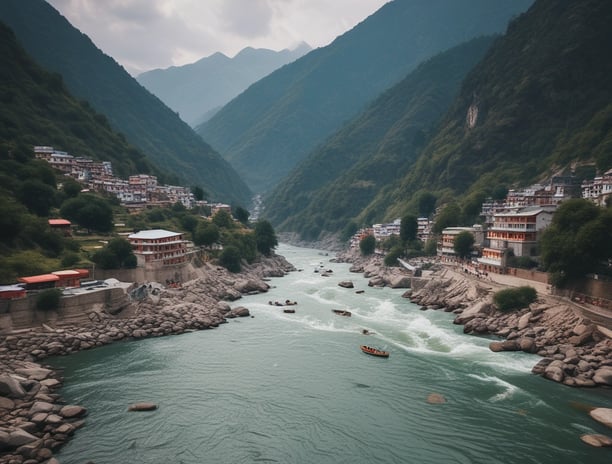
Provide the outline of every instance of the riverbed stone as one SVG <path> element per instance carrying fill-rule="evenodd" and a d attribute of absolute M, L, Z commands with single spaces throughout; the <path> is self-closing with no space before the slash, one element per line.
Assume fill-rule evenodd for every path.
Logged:
<path fill-rule="evenodd" d="M 599 384 L 605 385 L 612 386 L 612 366 L 603 366 L 596 370 L 593 376 L 593 381 Z"/>
<path fill-rule="evenodd" d="M 156 410 L 158 406 L 154 403 L 148 402 L 141 402 L 130 405 L 128 408 L 128 411 L 149 411 Z"/>
<path fill-rule="evenodd" d="M 612 447 L 612 438 L 601 434 L 586 434 L 579 437 L 582 441 L 594 447 Z"/>
<path fill-rule="evenodd" d="M 35 436 L 24 430 L 20 429 L 16 429 L 10 432 L 6 444 L 8 448 L 17 448 L 24 445 L 36 442 L 39 438 Z"/>
<path fill-rule="evenodd" d="M 595 420 L 607 426 L 608 427 L 612 428 L 612 408 L 595 408 L 589 412 L 590 416 Z"/>
<path fill-rule="evenodd" d="M 72 418 L 81 417 L 85 415 L 87 411 L 84 407 L 77 405 L 66 405 L 61 408 L 59 412 L 60 415 L 65 418 Z"/>
<path fill-rule="evenodd" d="M 337 285 L 343 288 L 347 288 L 350 289 L 354 288 L 354 286 L 353 282 L 349 280 L 344 280 L 346 281 L 340 281 Z"/>

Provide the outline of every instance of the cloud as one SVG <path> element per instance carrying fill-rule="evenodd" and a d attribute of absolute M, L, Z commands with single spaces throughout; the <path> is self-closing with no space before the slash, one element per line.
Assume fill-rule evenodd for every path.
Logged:
<path fill-rule="evenodd" d="M 187 64 L 219 51 L 229 56 L 234 55 L 247 46 L 277 50 L 291 48 L 304 41 L 315 47 L 327 45 L 335 38 L 378 9 L 389 0 L 128 0 L 47 0 L 76 27 L 89 36 L 100 49 L 114 58 L 134 75 L 153 68 Z"/>

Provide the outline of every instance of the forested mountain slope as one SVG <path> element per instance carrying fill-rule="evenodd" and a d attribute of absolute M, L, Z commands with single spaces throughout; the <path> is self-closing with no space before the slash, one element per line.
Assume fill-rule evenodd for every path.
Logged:
<path fill-rule="evenodd" d="M 216 53 L 185 66 L 175 66 L 165 69 L 156 69 L 142 73 L 136 78 L 139 82 L 171 108 L 178 113 L 183 120 L 193 127 L 206 121 L 211 113 L 219 109 L 255 82 L 284 65 L 291 62 L 312 50 L 307 44 L 303 43 L 293 51 L 288 49 L 277 51 L 247 47 L 231 58 L 221 53 Z"/>
<path fill-rule="evenodd" d="M 421 191 L 435 192 L 439 206 L 463 196 L 463 217 L 467 220 L 473 216 L 475 206 L 498 186 L 524 186 L 550 175 L 560 169 L 593 162 L 600 172 L 612 168 L 612 32 L 612 3 L 605 0 L 538 0 L 529 10 L 511 23 L 506 35 L 495 43 L 484 59 L 469 73 L 458 96 L 433 139 L 423 151 L 414 167 L 388 191 L 381 191 L 376 201 L 359 216 L 361 221 L 397 217 L 414 208 L 414 200 Z"/>
<path fill-rule="evenodd" d="M 229 103 L 210 120 L 196 129 L 198 133 L 228 159 L 255 192 L 268 191 L 284 177 L 293 167 L 316 147 L 385 90 L 403 78 L 421 62 L 440 52 L 478 36 L 504 31 L 509 19 L 531 5 L 531 0 L 396 0 L 387 4 L 374 14 L 326 47 L 317 49 L 259 81 Z"/>
<path fill-rule="evenodd" d="M 251 192 L 232 168 L 184 122 L 158 99 L 145 89 L 111 58 L 99 50 L 88 37 L 77 30 L 51 6 L 42 0 L 1 0 L 0 5 L 0 19 L 12 28 L 20 42 L 31 56 L 44 67 L 62 75 L 66 85 L 72 94 L 91 103 L 94 108 L 106 116 L 114 128 L 124 133 L 128 141 L 136 146 L 161 168 L 175 174 L 177 178 L 188 185 L 199 185 L 208 191 L 216 198 L 232 201 L 247 202 Z"/>
<path fill-rule="evenodd" d="M 404 79 L 377 99 L 360 115 L 331 137 L 303 161 L 265 200 L 265 215 L 282 230 L 299 231 L 304 239 L 316 239 L 320 231 L 336 232 L 341 230 L 373 200 L 375 195 L 407 172 L 430 137 L 437 123 L 452 103 L 466 74 L 480 61 L 493 41 L 492 36 L 473 40 L 438 55 L 423 63 Z"/>
<path fill-rule="evenodd" d="M 75 156 L 82 156 L 100 160 L 112 161 L 114 171 L 119 175 L 125 176 L 138 173 L 152 173 L 162 176 L 161 172 L 153 166 L 140 150 L 128 144 L 123 136 L 112 129 L 104 115 L 95 112 L 87 102 L 77 100 L 67 91 L 60 75 L 47 72 L 32 60 L 18 43 L 13 33 L 7 26 L 0 22 L 0 160 L 5 161 L 11 157 L 26 158 L 28 154 L 33 155 L 33 145 L 51 145 L 60 150 L 68 151 Z M 12 181 L 5 179 L 1 182 L 3 187 L 10 187 Z"/>

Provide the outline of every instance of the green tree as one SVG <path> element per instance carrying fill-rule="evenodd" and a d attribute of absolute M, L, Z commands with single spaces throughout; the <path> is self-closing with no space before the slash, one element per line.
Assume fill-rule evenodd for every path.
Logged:
<path fill-rule="evenodd" d="M 135 267 L 136 261 L 132 246 L 126 239 L 119 237 L 111 239 L 106 247 L 110 251 L 116 256 L 119 267 L 126 268 Z"/>
<path fill-rule="evenodd" d="M 459 225 L 461 217 L 461 211 L 459 207 L 456 203 L 452 203 L 445 206 L 437 217 L 432 228 L 432 231 L 437 234 L 441 233 L 445 228 Z"/>
<path fill-rule="evenodd" d="M 406 215 L 401 219 L 400 228 L 400 238 L 404 244 L 406 244 L 411 241 L 415 240 L 417 236 L 418 226 L 418 222 L 416 217 L 412 215 Z"/>
<path fill-rule="evenodd" d="M 17 192 L 17 197 L 30 211 L 39 216 L 48 216 L 50 209 L 54 205 L 56 192 L 54 188 L 39 180 L 38 179 L 24 181 Z"/>
<path fill-rule="evenodd" d="M 199 246 L 204 246 L 209 247 L 215 243 L 219 240 L 220 236 L 219 228 L 213 223 L 205 222 L 200 222 L 197 227 L 194 234 L 194 243 Z"/>
<path fill-rule="evenodd" d="M 533 287 L 527 286 L 520 286 L 522 287 L 504 289 L 499 291 L 494 294 L 493 299 L 494 303 L 500 311 L 508 311 L 526 308 L 537 299 L 537 292 Z"/>
<path fill-rule="evenodd" d="M 101 198 L 93 195 L 83 194 L 75 198 L 69 199 L 64 202 L 61 208 L 61 212 L 62 216 L 72 221 L 89 230 L 94 230 L 100 232 L 108 232 L 112 230 L 113 224 L 113 212 L 108 202 Z"/>
<path fill-rule="evenodd" d="M 240 222 L 245 225 L 247 225 L 249 220 L 250 214 L 247 209 L 240 207 L 242 206 L 238 206 L 234 211 L 234 217 Z"/>
<path fill-rule="evenodd" d="M 82 185 L 78 182 L 71 178 L 66 178 L 62 183 L 62 190 L 67 198 L 73 198 L 79 195 L 82 189 Z"/>
<path fill-rule="evenodd" d="M 219 258 L 219 264 L 227 269 L 231 272 L 235 273 L 240 272 L 241 268 L 241 258 L 239 249 L 236 247 L 231 245 L 224 248 Z"/>
<path fill-rule="evenodd" d="M 453 248 L 456 254 L 461 258 L 466 258 L 470 256 L 475 240 L 473 234 L 467 231 L 461 231 L 455 238 L 453 244 Z"/>
<path fill-rule="evenodd" d="M 198 186 L 193 186 L 191 189 L 192 192 L 196 201 L 203 201 L 206 195 L 205 191 L 200 187 Z"/>
<path fill-rule="evenodd" d="M 589 272 L 594 272 L 603 267 L 605 262 L 612 258 L 612 213 L 607 209 L 603 209 L 586 200 L 580 199 L 573 199 L 562 203 L 554 214 L 551 225 L 543 232 L 539 242 L 541 259 L 544 269 L 553 274 L 555 285 L 562 286 L 567 282 L 583 276 Z"/>
<path fill-rule="evenodd" d="M 396 266 L 399 264 L 398 263 L 397 259 L 401 257 L 403 253 L 403 249 L 401 246 L 397 246 L 393 248 L 392 248 L 389 253 L 386 254 L 384 260 L 384 264 L 387 266 Z"/>
<path fill-rule="evenodd" d="M 418 212 L 421 217 L 430 217 L 433 212 L 435 211 L 435 207 L 437 199 L 435 195 L 429 192 L 422 192 L 418 197 Z"/>
<path fill-rule="evenodd" d="M 259 220 L 255 225 L 254 231 L 257 249 L 259 252 L 267 256 L 269 256 L 274 249 L 278 245 L 278 241 L 274 230 L 272 226 L 268 221 L 264 220 Z"/>
<path fill-rule="evenodd" d="M 234 228 L 234 223 L 231 215 L 225 210 L 218 210 L 212 218 L 213 223 L 221 229 L 230 229 Z"/>
<path fill-rule="evenodd" d="M 360 250 L 362 255 L 367 256 L 373 254 L 375 250 L 376 245 L 376 241 L 374 236 L 372 235 L 368 235 L 361 240 L 359 244 Z"/>

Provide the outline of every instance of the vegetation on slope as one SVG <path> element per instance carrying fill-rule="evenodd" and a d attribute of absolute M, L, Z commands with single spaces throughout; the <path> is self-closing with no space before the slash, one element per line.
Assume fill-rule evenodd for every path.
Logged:
<path fill-rule="evenodd" d="M 339 232 L 373 200 L 376 194 L 410 169 L 417 156 L 431 136 L 436 124 L 448 109 L 456 95 L 466 74 L 482 58 L 492 42 L 493 38 L 485 37 L 470 41 L 438 55 L 423 63 L 399 83 L 387 91 L 370 105 L 367 109 L 307 157 L 265 200 L 266 216 L 282 230 L 300 231 L 303 239 L 310 240 L 316 239 L 321 231 Z"/>
<path fill-rule="evenodd" d="M 208 145 L 185 123 L 159 100 L 147 91 L 111 58 L 103 53 L 83 34 L 70 25 L 68 21 L 43 0 L 3 0 L 0 4 L 0 19 L 12 28 L 22 45 L 34 59 L 46 68 L 62 75 L 66 85 L 72 94 L 88 101 L 97 110 L 107 117 L 112 127 L 124 133 L 128 140 L 140 149 L 164 171 L 173 174 L 178 181 L 188 185 L 200 185 L 215 197 L 228 201 L 245 202 L 250 198 L 250 191 L 228 163 Z"/>
<path fill-rule="evenodd" d="M 197 128 L 198 133 L 223 154 L 256 192 L 267 192 L 277 183 L 302 159 L 350 118 L 354 117 L 365 105 L 403 77 L 425 59 L 474 37 L 503 31 L 510 17 L 527 8 L 532 0 L 515 0 L 511 2 L 496 0 L 397 0 L 387 4 L 373 15 L 326 47 L 315 50 L 298 60 L 278 70 L 256 83 L 227 105 L 209 121 Z"/>
<path fill-rule="evenodd" d="M 525 186 L 550 175 L 562 168 L 594 163 L 600 172 L 612 167 L 612 82 L 612 62 L 608 58 L 612 45 L 612 3 L 599 0 L 576 0 L 570 1 L 538 0 L 532 8 L 511 23 L 505 36 L 497 41 L 482 62 L 474 68 L 464 82 L 461 92 L 432 140 L 420 156 L 413 169 L 387 192 L 381 192 L 378 197 L 359 218 L 365 220 L 374 215 L 378 217 L 400 217 L 407 211 L 414 211 L 418 194 L 425 190 L 435 193 L 439 205 L 449 203 L 461 196 L 462 220 L 468 224 L 475 219 L 476 206 L 502 186 Z"/>

